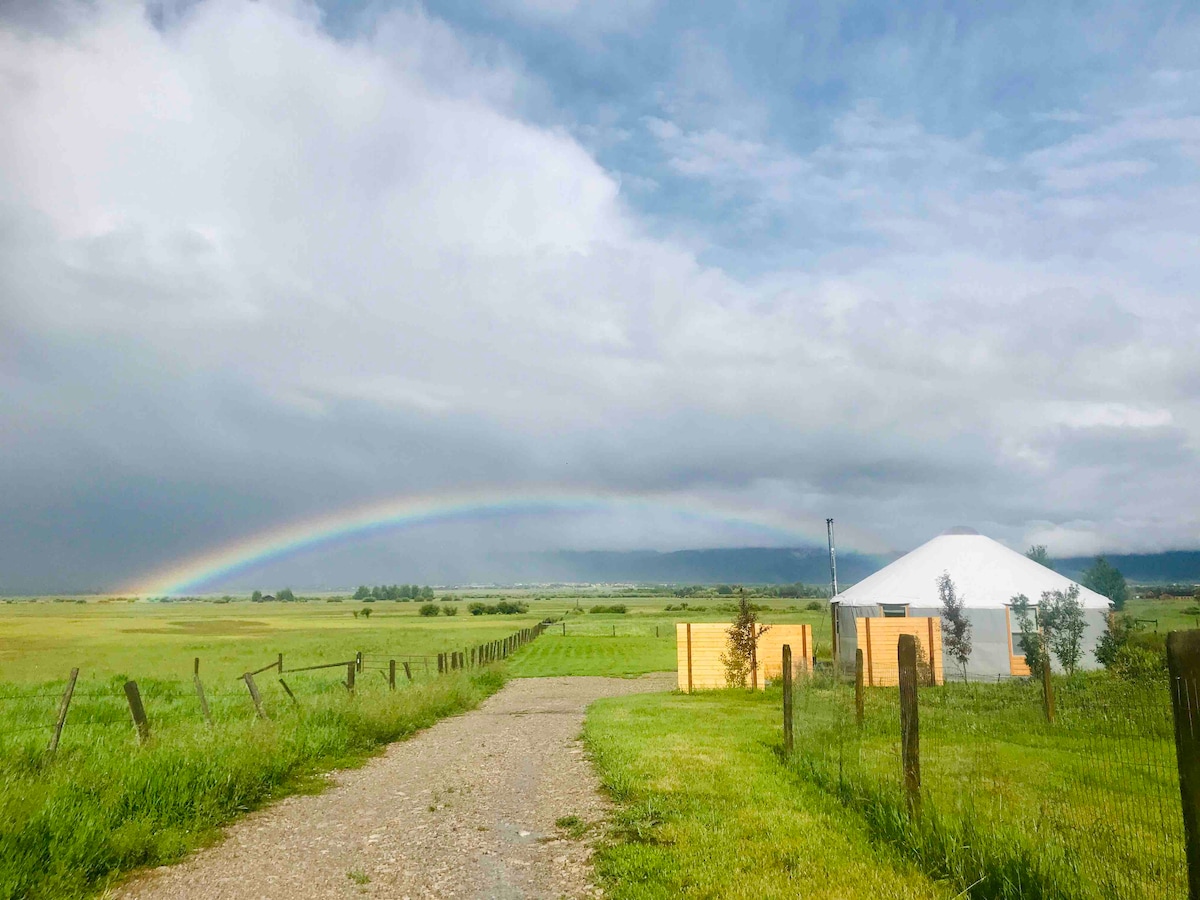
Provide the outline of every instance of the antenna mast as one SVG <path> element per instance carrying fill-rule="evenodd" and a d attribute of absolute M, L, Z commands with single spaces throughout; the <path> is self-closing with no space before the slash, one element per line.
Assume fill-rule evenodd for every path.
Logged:
<path fill-rule="evenodd" d="M 838 586 L 836 568 L 836 555 L 834 535 L 834 518 L 826 518 L 827 528 L 832 593 L 831 598 L 836 597 L 838 593 Z"/>

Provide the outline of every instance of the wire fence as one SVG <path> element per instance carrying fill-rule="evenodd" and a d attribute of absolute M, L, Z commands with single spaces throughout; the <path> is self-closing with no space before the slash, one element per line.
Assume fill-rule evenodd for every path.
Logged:
<path fill-rule="evenodd" d="M 906 788 L 899 691 L 895 688 L 863 689 L 860 716 L 855 685 L 819 676 L 798 681 L 794 717 L 795 748 L 791 765 L 865 816 L 876 835 L 907 850 L 929 869 L 969 888 L 964 897 L 1166 898 L 1188 896 L 1188 877 L 1170 694 L 1166 682 L 1132 684 L 1099 673 L 1086 678 L 1054 678 L 1054 712 L 1049 713 L 1041 685 L 1031 681 L 951 683 L 917 689 L 919 794 L 914 802 Z"/>
<path fill-rule="evenodd" d="M 110 732 L 122 741 L 132 733 L 145 740 L 150 731 L 182 725 L 200 726 L 290 715 L 336 696 L 379 695 L 430 682 L 452 672 L 483 667 L 502 660 L 541 634 L 551 624 L 548 620 L 498 639 L 442 653 L 417 655 L 355 654 L 352 659 L 285 666 L 282 653 L 272 662 L 235 678 L 203 679 L 200 658 L 194 659 L 192 679 L 145 679 L 135 683 L 120 676 L 102 681 L 76 681 L 77 671 L 67 680 L 21 687 L 7 684 L 0 692 L 0 760 L 11 754 L 26 757 L 46 751 L 46 738 L 53 734 L 48 751 L 52 756 L 63 734 L 75 745 L 96 740 L 98 733 Z"/>

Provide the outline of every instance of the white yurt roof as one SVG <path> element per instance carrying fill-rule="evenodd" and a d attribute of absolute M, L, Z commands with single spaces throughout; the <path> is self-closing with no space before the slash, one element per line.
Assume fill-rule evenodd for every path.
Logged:
<path fill-rule="evenodd" d="M 906 603 L 919 607 L 940 607 L 937 580 L 945 571 L 950 574 L 958 594 L 967 608 L 997 608 L 1009 603 L 1013 595 L 1024 594 L 1034 604 L 1039 603 L 1043 592 L 1055 590 L 1065 591 L 1076 582 L 969 528 L 957 527 L 948 530 L 839 594 L 835 599 L 846 605 L 871 605 L 883 603 Z M 1079 598 L 1084 607 L 1090 609 L 1109 609 L 1108 598 L 1079 585 Z"/>

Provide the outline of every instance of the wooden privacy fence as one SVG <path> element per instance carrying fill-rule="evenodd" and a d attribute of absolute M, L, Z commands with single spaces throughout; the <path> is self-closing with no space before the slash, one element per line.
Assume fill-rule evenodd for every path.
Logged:
<path fill-rule="evenodd" d="M 935 617 L 868 617 L 855 619 L 858 644 L 863 654 L 863 677 L 867 686 L 898 686 L 900 671 L 897 655 L 900 637 L 905 634 L 913 637 L 917 647 L 917 666 L 925 684 L 943 684 L 943 670 L 941 620 Z"/>
<path fill-rule="evenodd" d="M 728 648 L 729 623 L 676 623 L 678 686 L 680 690 L 717 689 L 727 687 L 726 672 L 722 659 Z M 779 678 L 782 674 L 781 654 L 783 645 L 791 645 L 793 674 L 806 673 L 812 669 L 813 641 L 811 625 L 761 623 L 758 627 L 764 630 L 758 640 L 753 669 L 750 676 L 751 686 L 764 689 L 767 681 Z"/>

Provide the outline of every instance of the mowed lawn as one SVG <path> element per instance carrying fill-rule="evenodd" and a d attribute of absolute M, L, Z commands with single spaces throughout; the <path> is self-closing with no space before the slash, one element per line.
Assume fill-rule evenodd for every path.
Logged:
<path fill-rule="evenodd" d="M 957 893 L 871 840 L 862 819 L 841 809 L 833 798 L 789 772 L 778 759 L 779 727 L 778 694 L 721 691 L 684 695 L 675 693 L 631 696 L 600 701 L 589 709 L 584 736 L 605 786 L 618 806 L 613 829 L 597 850 L 596 868 L 607 897 L 622 900 L 680 897 L 831 900 L 879 898 L 950 898 Z"/>

